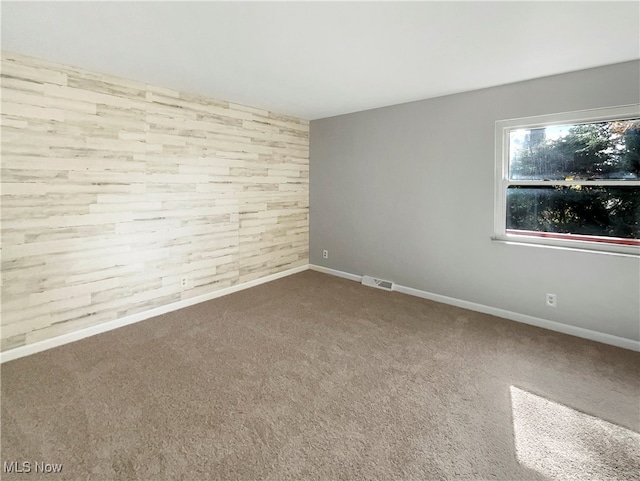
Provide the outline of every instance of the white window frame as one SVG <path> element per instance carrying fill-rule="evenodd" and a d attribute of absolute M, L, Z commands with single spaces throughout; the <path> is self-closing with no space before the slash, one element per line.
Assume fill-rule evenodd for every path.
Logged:
<path fill-rule="evenodd" d="M 562 181 L 557 180 L 549 181 L 525 180 L 509 181 L 509 132 L 513 130 L 542 128 L 546 126 L 586 123 L 616 120 L 626 120 L 640 117 L 640 104 L 633 104 L 608 108 L 577 111 L 497 121 L 495 129 L 495 204 L 494 213 L 495 223 L 493 240 L 512 243 L 517 243 L 551 247 L 587 250 L 597 252 L 623 254 L 640 256 L 640 247 L 610 243 L 603 241 L 593 241 L 566 239 L 561 239 L 520 234 L 507 234 L 506 227 L 506 190 L 511 185 L 541 186 L 562 185 L 625 186 L 640 186 L 640 180 L 620 180 Z M 607 238 L 602 237 L 598 240 Z"/>

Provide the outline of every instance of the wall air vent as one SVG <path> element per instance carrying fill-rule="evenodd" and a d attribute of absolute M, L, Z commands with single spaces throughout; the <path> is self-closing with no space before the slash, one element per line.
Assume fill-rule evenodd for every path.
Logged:
<path fill-rule="evenodd" d="M 394 287 L 394 283 L 392 281 L 377 279 L 370 276 L 362 276 L 362 285 L 373 287 L 390 291 L 392 291 Z"/>

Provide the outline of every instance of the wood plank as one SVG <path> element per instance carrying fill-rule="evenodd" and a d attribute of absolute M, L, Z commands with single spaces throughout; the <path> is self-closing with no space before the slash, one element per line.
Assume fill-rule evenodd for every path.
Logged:
<path fill-rule="evenodd" d="M 275 273 L 308 262 L 308 121 L 253 108 L 12 54 L 3 54 L 2 101 L 2 204 L 3 246 L 2 251 L 4 324 L 11 327 L 2 331 L 2 350 L 82 328 Z M 186 274 L 192 286 L 183 291 L 178 282 Z"/>

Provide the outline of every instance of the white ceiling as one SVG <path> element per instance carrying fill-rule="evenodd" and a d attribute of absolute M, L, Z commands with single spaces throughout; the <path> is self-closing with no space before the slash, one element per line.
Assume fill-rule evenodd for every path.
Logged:
<path fill-rule="evenodd" d="M 308 119 L 315 119 L 640 58 L 640 2 L 352 2 L 10 2 L 2 1 L 2 49 L 176 89 L 263 108 Z"/>

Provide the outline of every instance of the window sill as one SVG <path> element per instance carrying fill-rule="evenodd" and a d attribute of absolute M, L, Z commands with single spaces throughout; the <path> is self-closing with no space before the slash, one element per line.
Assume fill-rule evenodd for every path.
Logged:
<path fill-rule="evenodd" d="M 599 254 L 629 257 L 640 258 L 640 246 L 633 246 L 614 244 L 603 242 L 594 242 L 571 240 L 567 240 L 533 236 L 508 234 L 510 235 L 495 235 L 491 237 L 491 241 L 505 244 L 566 250 Z"/>

